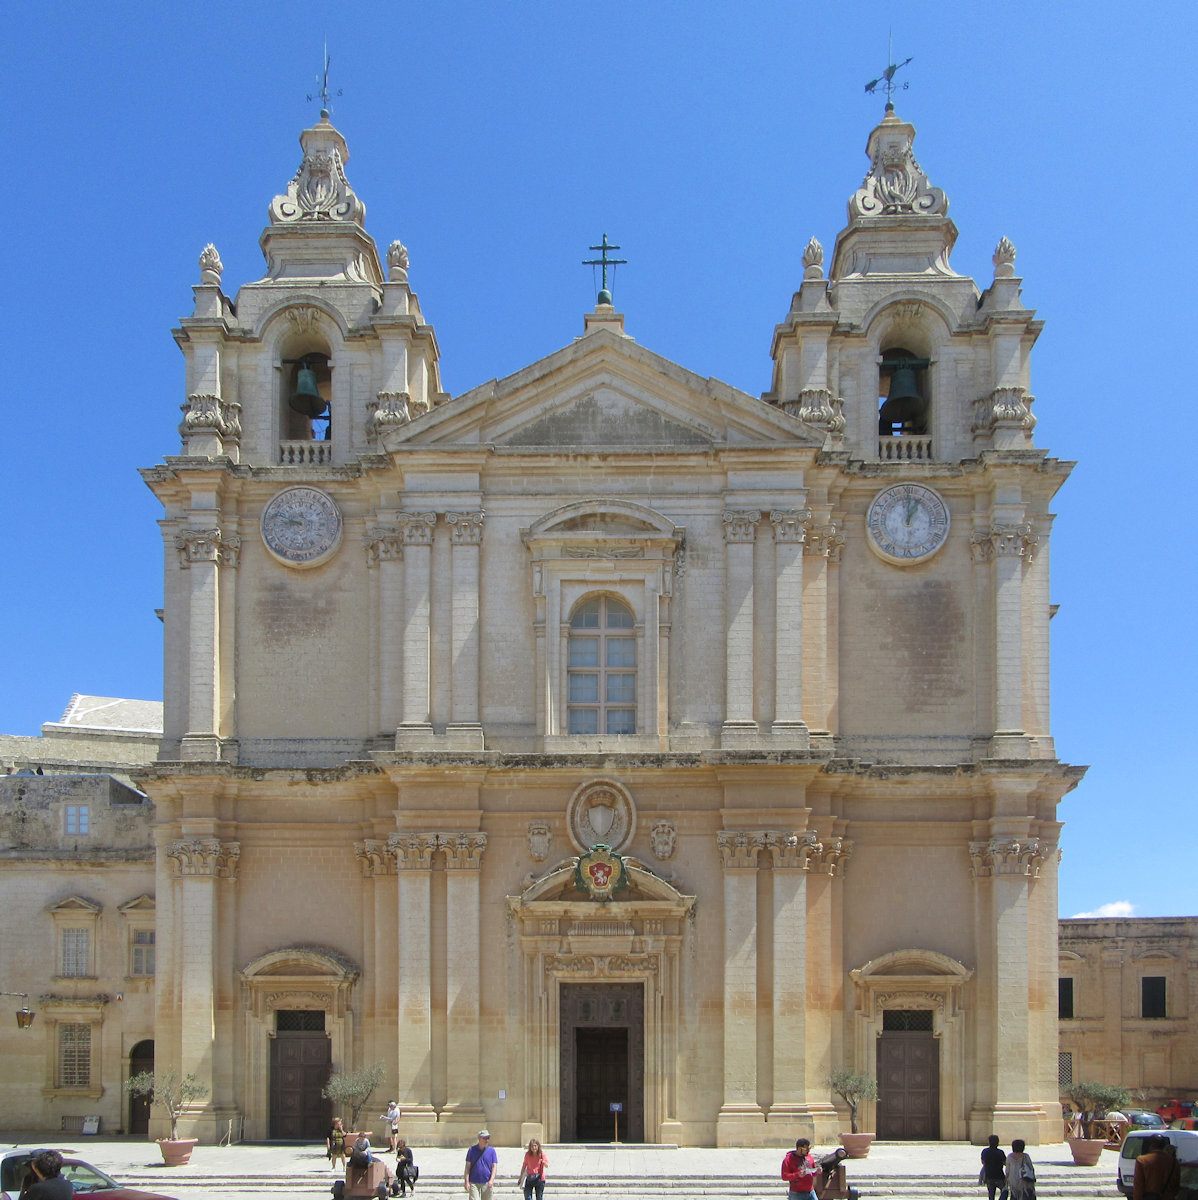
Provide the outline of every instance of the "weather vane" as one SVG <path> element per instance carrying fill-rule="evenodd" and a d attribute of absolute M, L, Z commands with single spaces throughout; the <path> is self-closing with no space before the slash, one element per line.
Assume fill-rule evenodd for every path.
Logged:
<path fill-rule="evenodd" d="M 329 69 L 331 62 L 328 54 L 326 41 L 324 45 L 323 73 L 317 76 L 317 81 L 320 85 L 319 90 L 315 93 L 307 95 L 307 102 L 313 101 L 316 97 L 320 98 L 322 115 L 330 111 L 330 97 L 334 96 L 339 97 L 343 94 L 341 88 L 334 92 L 330 92 L 328 84 Z"/>
<path fill-rule="evenodd" d="M 911 56 L 899 63 L 893 62 L 892 34 L 888 41 L 888 65 L 881 75 L 867 83 L 864 90 L 868 94 L 875 94 L 880 87 L 885 91 L 887 99 L 886 109 L 893 112 L 893 93 L 897 90 L 906 90 L 908 86 L 906 80 L 900 84 L 894 83 L 894 75 L 913 60 Z"/>
<path fill-rule="evenodd" d="M 600 266 L 602 270 L 602 289 L 599 294 L 598 302 L 610 304 L 612 300 L 608 285 L 607 271 L 609 266 L 625 265 L 628 260 L 609 258 L 608 251 L 619 251 L 621 246 L 609 243 L 604 232 L 600 245 L 590 245 L 589 249 L 601 251 L 601 255 L 598 259 L 584 260 L 582 265 Z"/>

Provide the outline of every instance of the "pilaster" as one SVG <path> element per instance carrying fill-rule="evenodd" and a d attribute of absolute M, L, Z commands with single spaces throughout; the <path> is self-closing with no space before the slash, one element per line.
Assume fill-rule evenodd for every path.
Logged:
<path fill-rule="evenodd" d="M 726 703 L 721 744 L 727 748 L 754 744 L 758 731 L 753 705 L 755 636 L 754 554 L 757 526 L 763 514 L 758 510 L 726 510 L 723 515 L 726 549 L 725 590 L 725 648 Z"/>
<path fill-rule="evenodd" d="M 432 735 L 430 682 L 431 610 L 431 555 L 436 514 L 432 512 L 400 512 L 397 519 L 402 540 L 404 557 L 403 698 L 401 719 L 396 736 L 397 749 L 419 749 L 428 747 Z"/>
<path fill-rule="evenodd" d="M 786 746 L 804 748 L 809 744 L 806 725 L 803 719 L 803 548 L 812 515 L 810 509 L 775 509 L 768 514 L 773 528 L 775 547 L 775 694 L 774 717 L 771 732 L 775 740 Z"/>
<path fill-rule="evenodd" d="M 447 748 L 461 750 L 483 750 L 483 736 L 479 705 L 480 637 L 480 556 L 485 514 L 480 510 L 468 512 L 451 511 L 446 513 L 446 521 L 450 528 L 451 554 L 451 689 L 450 720 L 446 733 Z"/>

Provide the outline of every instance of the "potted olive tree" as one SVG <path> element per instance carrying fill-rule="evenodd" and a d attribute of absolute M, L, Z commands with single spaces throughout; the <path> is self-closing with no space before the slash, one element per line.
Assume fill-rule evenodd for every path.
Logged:
<path fill-rule="evenodd" d="M 1121 1086 L 1082 1081 L 1071 1085 L 1064 1091 L 1072 1105 L 1078 1110 L 1076 1120 L 1082 1136 L 1066 1138 L 1076 1165 L 1094 1165 L 1098 1163 L 1103 1149 L 1107 1143 L 1106 1131 L 1098 1132 L 1095 1123 L 1102 1120 L 1109 1111 L 1126 1107 L 1130 1098 L 1129 1090 Z"/>
<path fill-rule="evenodd" d="M 825 1084 L 848 1105 L 850 1120 L 850 1133 L 840 1133 L 839 1139 L 851 1159 L 866 1158 L 875 1135 L 871 1133 L 861 1133 L 858 1129 L 858 1107 L 861 1102 L 867 1100 L 872 1101 L 878 1098 L 877 1084 L 874 1078 L 843 1069 L 830 1072 Z"/>
<path fill-rule="evenodd" d="M 178 1133 L 178 1119 L 187 1105 L 206 1096 L 208 1090 L 192 1073 L 182 1077 L 174 1068 L 161 1072 L 142 1072 L 131 1077 L 125 1084 L 125 1090 L 131 1095 L 148 1097 L 150 1104 L 166 1110 L 170 1122 L 171 1138 L 156 1140 L 166 1166 L 187 1164 L 198 1139 L 182 1139 Z"/>
<path fill-rule="evenodd" d="M 349 1131 L 356 1131 L 360 1113 L 385 1076 L 385 1064 L 380 1060 L 368 1066 L 357 1070 L 344 1071 L 331 1075 L 322 1091 L 322 1096 L 337 1106 L 343 1106 L 349 1110 Z"/>

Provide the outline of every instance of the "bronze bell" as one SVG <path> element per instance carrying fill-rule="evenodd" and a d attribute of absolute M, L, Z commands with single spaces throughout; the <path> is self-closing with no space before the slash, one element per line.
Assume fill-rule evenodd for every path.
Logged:
<path fill-rule="evenodd" d="M 312 419 L 322 416 L 327 410 L 327 404 L 318 389 L 315 373 L 307 361 L 303 361 L 297 370 L 296 389 L 290 401 L 290 408 Z"/>
<path fill-rule="evenodd" d="M 911 366 L 904 364 L 895 367 L 892 372 L 887 397 L 879 410 L 881 432 L 888 435 L 891 431 L 889 426 L 900 425 L 904 432 L 921 434 L 926 432 L 928 401 L 921 393 L 918 386 L 915 371 Z"/>

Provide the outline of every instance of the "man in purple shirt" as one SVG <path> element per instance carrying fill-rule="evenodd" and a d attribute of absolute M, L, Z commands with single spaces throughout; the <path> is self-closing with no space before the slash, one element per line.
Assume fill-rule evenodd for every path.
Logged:
<path fill-rule="evenodd" d="M 464 1187 L 472 1200 L 491 1200 L 493 1180 L 497 1169 L 497 1153 L 490 1144 L 490 1135 L 488 1130 L 484 1129 L 479 1131 L 477 1144 L 467 1151 L 464 1175 Z"/>

